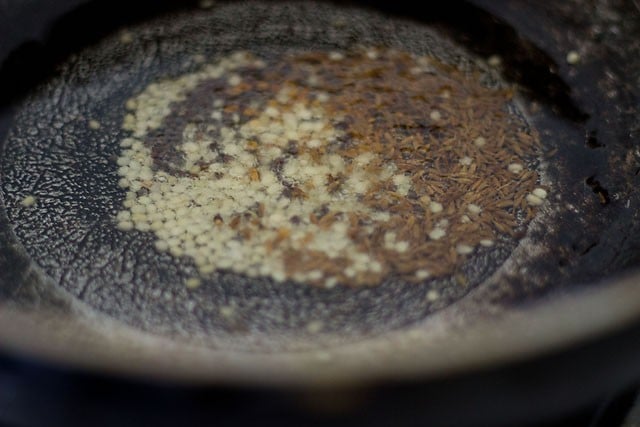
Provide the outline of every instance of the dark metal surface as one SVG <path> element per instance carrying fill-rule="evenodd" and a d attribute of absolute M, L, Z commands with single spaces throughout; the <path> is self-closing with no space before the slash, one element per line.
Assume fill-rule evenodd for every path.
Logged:
<path fill-rule="evenodd" d="M 238 49 L 251 49 L 265 56 L 292 47 L 308 49 L 346 48 L 355 44 L 391 45 L 417 52 L 429 52 L 453 63 L 467 60 L 465 51 L 446 41 L 448 35 L 480 54 L 499 54 L 505 58 L 505 73 L 523 86 L 525 109 L 543 136 L 545 151 L 541 162 L 554 199 L 528 233 L 527 256 L 513 255 L 513 261 L 523 273 L 503 270 L 484 287 L 486 295 L 476 305 L 508 306 L 535 299 L 551 290 L 563 289 L 575 283 L 592 282 L 621 270 L 629 261 L 617 252 L 637 225 L 633 215 L 640 200 L 634 196 L 635 158 L 628 135 L 610 129 L 627 129 L 634 117 L 612 112 L 627 107 L 624 100 L 607 95 L 624 83 L 612 52 L 592 50 L 587 54 L 609 58 L 607 74 L 597 81 L 576 78 L 570 88 L 557 61 L 479 9 L 466 5 L 462 12 L 440 7 L 425 20 L 446 36 L 411 21 L 390 19 L 366 10 L 307 3 L 275 4 L 218 4 L 214 10 L 181 11 L 131 28 L 137 36 L 131 44 L 120 44 L 117 32 L 65 59 L 52 77 L 17 103 L 17 111 L 4 148 L 2 175 L 3 196 L 12 230 L 43 273 L 15 284 L 21 293 L 50 279 L 90 308 L 144 330 L 187 339 L 204 339 L 216 346 L 295 348 L 351 340 L 407 326 L 450 304 L 489 278 L 515 248 L 513 241 L 480 255 L 459 272 L 470 279 L 468 286 L 433 282 L 427 287 L 392 281 L 371 289 L 360 290 L 343 287 L 327 290 L 219 274 L 194 292 L 181 285 L 195 271 L 191 263 L 155 253 L 151 234 L 117 232 L 113 220 L 124 195 L 117 185 L 115 158 L 119 149 L 116 143 L 126 135 L 121 129 L 125 100 L 155 79 L 178 75 L 198 68 L 191 58 L 196 53 L 211 57 Z M 322 322 L 331 341 L 315 336 L 305 346 L 305 326 L 312 320 Z M 219 316 L 220 307 L 232 305 L 239 314 L 233 322 Z M 40 202 L 33 210 L 19 206 L 26 193 L 36 196 Z M 426 298 L 426 292 L 436 286 L 444 297 L 434 304 Z M 99 131 L 88 130 L 87 121 L 98 117 L 103 125 Z M 350 23 L 347 31 L 334 25 L 339 20 Z M 585 141 L 585 134 L 599 137 L 597 143 Z M 476 44 L 478 34 L 491 36 Z M 72 19 L 87 22 L 89 17 L 80 15 Z M 578 99 L 588 89 L 590 99 Z"/>
<path fill-rule="evenodd" d="M 35 339 L 54 329 L 53 342 L 15 348 L 55 348 L 56 358 L 68 361 L 93 358 L 119 372 L 129 360 L 155 360 L 142 371 L 148 372 L 172 366 L 148 356 L 166 350 L 183 368 L 191 359 L 179 353 L 182 343 L 245 351 L 244 355 L 226 355 L 237 373 L 263 351 L 324 348 L 363 340 L 362 348 L 327 362 L 360 371 L 396 368 L 405 375 L 429 365 L 431 352 L 459 367 L 478 360 L 499 362 L 527 353 L 539 353 L 588 335 L 590 321 L 606 318 L 607 328 L 620 327 L 634 315 L 613 305 L 614 298 L 586 305 L 558 316 L 570 325 L 546 325 L 553 340 L 513 338 L 524 347 L 493 349 L 469 345 L 467 358 L 446 353 L 472 327 L 490 317 L 508 338 L 514 330 L 499 322 L 548 301 L 612 287 L 616 281 L 603 281 L 639 264 L 640 254 L 638 178 L 640 155 L 636 149 L 640 73 L 639 20 L 633 4 L 613 1 L 567 2 L 555 5 L 506 0 L 498 2 L 458 2 L 435 6 L 418 16 L 411 4 L 379 2 L 379 9 L 413 20 L 403 21 L 332 4 L 262 5 L 254 2 L 240 5 L 217 4 L 214 10 L 185 11 L 195 5 L 141 2 L 129 5 L 97 2 L 64 18 L 46 38 L 45 44 L 27 44 L 6 62 L 0 87 L 7 95 L 0 111 L 0 138 L 4 144 L 0 168 L 0 302 L 3 310 L 16 309 L 34 318 Z M 179 283 L 193 271 L 193 265 L 153 253 L 148 235 L 116 232 L 112 222 L 123 195 L 116 185 L 115 163 L 124 101 L 157 77 L 179 75 L 197 66 L 187 61 L 191 53 L 219 53 L 241 47 L 274 51 L 290 45 L 328 49 L 358 43 L 393 45 L 420 52 L 435 49 L 440 56 L 469 57 L 456 43 L 480 57 L 500 54 L 507 79 L 521 85 L 524 110 L 544 139 L 543 170 L 553 189 L 551 202 L 517 247 L 512 243 L 467 267 L 477 281 L 468 289 L 451 295 L 438 307 L 425 301 L 426 288 L 389 283 L 374 289 L 309 289 L 298 285 L 276 286 L 267 281 L 251 282 L 233 275 L 221 275 L 196 292 L 189 292 Z M 638 371 L 630 365 L 639 352 L 634 328 L 576 353 L 554 354 L 538 365 L 511 365 L 505 370 L 496 368 L 466 379 L 396 386 L 381 390 L 378 398 L 365 393 L 368 419 L 386 420 L 384 400 L 390 395 L 400 398 L 407 418 L 415 414 L 411 408 L 443 398 L 442 417 L 458 412 L 449 400 L 463 389 L 461 401 L 469 403 L 463 418 L 480 423 L 495 418 L 497 395 L 502 399 L 505 419 L 522 419 L 532 395 L 552 414 L 578 406 L 637 379 Z M 117 30 L 134 25 L 143 36 L 125 48 L 119 45 Z M 218 316 L 218 307 L 234 302 L 243 314 L 234 324 Z M 329 326 L 322 336 L 309 337 L 304 327 L 310 319 L 321 319 Z M 42 203 L 32 211 L 19 207 L 24 194 L 36 194 Z M 312 365 L 320 377 L 327 365 L 325 352 L 309 356 L 323 361 Z M 572 49 L 581 53 L 579 66 L 566 65 L 565 56 Z M 346 28 L 327 30 L 337 15 L 353 23 Z M 194 363 L 195 369 L 220 371 L 216 353 L 211 364 Z M 87 130 L 86 121 L 99 116 L 103 126 L 99 132 Z M 11 36 L 0 54 L 17 47 L 18 36 Z M 303 375 L 307 361 L 294 366 L 288 376 Z M 408 330 L 417 331 L 408 342 L 393 340 Z M 26 8 L 4 8 L 26 21 Z M 24 38 L 43 31 L 17 31 L 0 27 Z M 300 361 L 309 355 L 291 353 L 281 360 Z M 559 393 L 578 388 L 582 391 L 565 400 Z M 370 349 L 386 345 L 386 359 Z M 166 339 L 170 341 L 148 341 L 145 333 Z M 433 42 L 433 28 L 446 42 Z M 141 20 L 154 9 L 161 17 Z M 57 5 L 41 15 L 58 15 Z M 436 403 L 427 414 L 440 416 Z M 291 407 L 289 393 L 280 406 Z M 627 279 L 624 289 L 633 289 L 633 279 Z M 625 350 L 609 354 L 612 344 Z M 245 371 L 268 370 L 258 364 Z M 417 367 L 399 362 L 413 358 Z M 42 29 L 47 18 L 32 25 Z"/>
<path fill-rule="evenodd" d="M 386 43 L 417 52 L 431 52 L 454 63 L 464 60 L 464 51 L 442 40 L 430 30 L 408 21 L 394 21 L 366 10 L 328 7 L 321 4 L 263 5 L 262 4 L 218 5 L 218 11 L 180 12 L 133 29 L 136 40 L 123 46 L 117 34 L 80 52 L 57 68 L 59 75 L 47 81 L 18 106 L 3 154 L 3 195 L 12 228 L 30 256 L 49 278 L 78 300 L 95 310 L 145 330 L 185 338 L 210 338 L 213 345 L 229 347 L 253 345 L 262 348 L 279 346 L 278 341 L 293 340 L 288 346 L 323 346 L 326 333 L 341 341 L 360 338 L 403 327 L 425 318 L 429 313 L 445 307 L 488 278 L 516 246 L 512 240 L 483 251 L 457 273 L 469 278 L 467 287 L 450 278 L 422 286 L 390 280 L 373 288 L 357 289 L 341 286 L 330 290 L 220 273 L 209 279 L 197 291 L 184 288 L 184 280 L 197 273 L 189 259 L 177 259 L 153 250 L 154 234 L 116 231 L 114 219 L 125 194 L 118 186 L 115 160 L 120 149 L 117 143 L 128 134 L 121 129 L 125 100 L 155 80 L 194 71 L 199 65 L 192 60 L 194 53 L 213 58 L 233 50 L 248 49 L 266 57 L 291 48 L 309 49 L 346 48 L 355 44 L 375 45 Z M 305 339 L 306 326 L 311 321 L 322 322 L 324 333 Z M 36 196 L 40 202 L 33 210 L 19 205 L 26 193 Z M 220 315 L 220 307 L 233 306 L 238 314 L 232 321 Z M 426 293 L 436 288 L 442 296 L 437 302 L 428 301 Z M 87 121 L 98 117 L 102 125 L 98 131 L 88 129 Z M 331 26 L 339 20 L 350 22 L 348 31 Z M 23 281 L 19 287 L 37 286 Z"/>

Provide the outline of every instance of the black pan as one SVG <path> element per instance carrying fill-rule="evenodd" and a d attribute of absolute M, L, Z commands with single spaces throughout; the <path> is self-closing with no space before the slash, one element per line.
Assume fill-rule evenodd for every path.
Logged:
<path fill-rule="evenodd" d="M 300 421 L 321 408 L 337 410 L 342 420 L 384 422 L 392 405 L 404 417 L 415 416 L 415 405 L 425 405 L 420 420 L 455 415 L 458 421 L 520 420 L 534 410 L 547 415 L 569 410 L 639 379 L 640 367 L 629 362 L 640 353 L 635 323 L 640 315 L 640 295 L 635 268 L 640 260 L 637 186 L 640 154 L 637 150 L 640 13 L 634 3 L 600 1 L 541 4 L 517 1 L 452 2 L 418 11 L 403 2 L 380 2 L 369 6 L 302 2 L 186 4 L 182 2 L 93 2 L 79 7 L 79 0 L 51 4 L 36 1 L 3 6 L 0 53 L 5 59 L 2 74 L 0 243 L 0 341 L 7 352 L 77 369 L 201 386 L 234 387 L 233 399 L 258 396 Z M 553 195 L 520 239 L 463 267 L 470 284 L 432 304 L 425 295 L 429 287 L 391 281 L 364 290 L 340 286 L 329 290 L 220 273 L 193 292 L 182 285 L 194 266 L 156 253 L 147 233 L 119 233 L 112 222 L 124 196 L 117 184 L 116 163 L 125 100 L 152 81 L 192 70 L 199 65 L 188 61 L 196 52 L 211 58 L 237 48 L 273 53 L 288 47 L 326 49 L 363 44 L 391 45 L 419 51 L 429 42 L 430 31 L 443 35 L 450 45 L 438 47 L 445 56 L 465 55 L 482 59 L 499 54 L 505 79 L 519 87 L 519 97 L 531 125 L 541 133 L 543 179 L 553 184 Z M 461 392 L 468 412 L 441 403 Z M 33 210 L 20 205 L 26 193 L 36 195 L 39 203 Z M 239 316 L 233 321 L 220 314 L 220 307 L 233 305 Z M 579 64 L 566 63 L 569 51 L 580 52 Z M 311 319 L 324 325 L 320 334 L 308 330 Z M 101 118 L 99 132 L 85 125 L 93 117 Z M 226 409 L 218 415 L 243 419 L 244 414 Z M 454 284 L 442 279 L 437 286 L 454 289 Z M 493 405 L 509 396 L 497 414 Z M 534 395 L 538 401 L 535 409 L 526 404 Z M 123 33 L 135 35 L 122 47 Z"/>

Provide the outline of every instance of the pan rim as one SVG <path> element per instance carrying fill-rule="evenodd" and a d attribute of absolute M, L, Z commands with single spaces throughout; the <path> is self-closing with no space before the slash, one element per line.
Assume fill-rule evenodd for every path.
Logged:
<path fill-rule="evenodd" d="M 561 352 L 637 324 L 640 319 L 640 271 L 633 272 L 569 294 L 548 297 L 529 306 L 505 311 L 495 318 L 488 317 L 460 330 L 450 330 L 446 348 L 433 346 L 438 342 L 420 337 L 419 326 L 434 320 L 429 318 L 406 330 L 389 333 L 326 350 L 294 352 L 256 353 L 215 349 L 179 342 L 127 328 L 111 331 L 112 321 L 101 318 L 91 330 L 77 323 L 67 330 L 58 328 L 69 319 L 50 313 L 21 311 L 4 306 L 0 314 L 0 349 L 15 355 L 81 371 L 164 381 L 175 384 L 264 386 L 269 387 L 312 386 L 351 387 L 380 382 L 410 380 L 426 381 L 532 359 L 557 352 Z M 88 331 L 92 336 L 83 336 Z"/>

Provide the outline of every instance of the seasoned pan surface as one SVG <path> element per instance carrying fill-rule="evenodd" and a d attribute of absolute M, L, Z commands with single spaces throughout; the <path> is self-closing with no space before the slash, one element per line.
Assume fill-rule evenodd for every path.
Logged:
<path fill-rule="evenodd" d="M 633 7 L 599 2 L 581 8 L 557 6 L 548 16 L 516 2 L 486 6 L 490 12 L 463 2 L 462 16 L 443 6 L 420 19 L 403 17 L 403 5 L 385 11 L 326 3 L 252 2 L 179 7 L 108 31 L 71 54 L 63 55 L 45 78 L 23 91 L 18 91 L 4 120 L 3 154 L 1 158 L 3 215 L 2 295 L 7 309 L 38 314 L 21 314 L 15 321 L 28 321 L 29 315 L 46 317 L 45 330 L 52 327 L 80 347 L 91 344 L 98 355 L 105 350 L 98 342 L 146 356 L 165 346 L 176 359 L 188 353 L 213 372 L 217 368 L 204 360 L 234 354 L 236 368 L 260 360 L 278 365 L 290 363 L 297 375 L 311 365 L 349 368 L 370 357 L 362 366 L 375 369 L 434 351 L 433 366 L 441 364 L 448 350 L 462 342 L 470 353 L 458 360 L 459 365 L 501 354 L 501 347 L 480 357 L 469 349 L 487 336 L 475 329 L 479 323 L 509 321 L 526 326 L 529 313 L 545 309 L 545 318 L 566 323 L 554 334 L 543 333 L 554 327 L 538 319 L 539 338 L 520 343 L 509 351 L 521 353 L 562 340 L 562 334 L 585 335 L 590 327 L 578 328 L 548 307 L 570 307 L 570 299 L 582 291 L 596 292 L 576 310 L 581 314 L 597 305 L 597 293 L 613 283 L 606 280 L 637 264 L 637 153 L 633 144 L 637 121 L 635 41 L 625 38 L 637 32 L 636 21 L 623 15 L 637 13 Z M 118 230 L 116 218 L 126 193 L 118 184 L 119 143 L 130 134 L 121 126 L 127 113 L 127 100 L 155 82 L 186 75 L 237 50 L 245 50 L 268 60 L 290 50 L 309 51 L 347 50 L 359 45 L 401 49 L 419 55 L 428 54 L 449 65 L 483 70 L 494 85 L 518 86 L 513 108 L 540 137 L 541 149 L 532 164 L 550 195 L 524 231 L 474 253 L 453 273 L 415 283 L 391 279 L 372 287 L 339 286 L 328 288 L 220 272 L 202 278 L 199 288 L 191 289 L 184 284 L 199 273 L 192 259 L 158 252 L 150 232 Z M 79 11 L 65 23 L 85 22 L 101 8 Z M 632 318 L 633 306 L 619 309 L 620 318 Z M 606 311 L 601 318 L 601 328 L 615 323 Z M 5 67 L 6 75 L 18 69 L 16 58 Z M 500 56 L 502 65 L 489 65 L 488 57 Z M 545 308 L 553 298 L 565 301 Z M 579 57 L 575 61 L 567 56 L 572 51 Z M 515 326 L 504 334 L 517 334 Z"/>

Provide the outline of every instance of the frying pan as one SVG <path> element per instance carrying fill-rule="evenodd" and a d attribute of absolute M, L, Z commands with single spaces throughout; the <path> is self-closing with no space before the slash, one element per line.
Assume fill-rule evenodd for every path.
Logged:
<path fill-rule="evenodd" d="M 214 387 L 219 396 L 267 415 L 283 411 L 299 424 L 329 410 L 332 421 L 385 423 L 392 414 L 402 421 L 455 419 L 457 423 L 531 420 L 533 409 L 543 417 L 570 410 L 638 380 L 640 292 L 636 267 L 640 258 L 637 185 L 640 156 L 634 141 L 638 128 L 639 12 L 634 2 L 572 1 L 551 5 L 512 0 L 453 2 L 416 11 L 407 2 L 354 4 L 294 2 L 189 4 L 183 2 L 87 3 L 73 0 L 51 4 L 35 1 L 3 5 L 0 53 L 5 59 L 2 74 L 0 243 L 0 341 L 5 352 L 80 371 L 156 380 L 187 386 Z M 240 48 L 266 53 L 288 48 L 317 49 L 343 48 L 362 43 L 433 52 L 452 61 L 500 55 L 504 79 L 519 87 L 519 99 L 531 125 L 540 133 L 544 148 L 539 162 L 544 181 L 553 185 L 553 196 L 520 239 L 464 266 L 471 283 L 433 304 L 425 297 L 428 287 L 391 281 L 364 290 L 340 286 L 330 290 L 221 273 L 193 292 L 181 285 L 194 266 L 157 254 L 145 233 L 118 233 L 112 221 L 123 199 L 115 166 L 125 100 L 156 79 L 176 76 L 198 68 L 189 58 L 203 52 L 209 59 Z M 244 412 L 232 411 L 210 402 L 209 413 L 246 421 Z M 220 315 L 220 307 L 232 305 L 240 315 L 232 322 Z M 26 193 L 38 197 L 37 207 L 28 210 L 19 204 Z M 307 326 L 312 319 L 325 325 L 321 333 L 311 333 Z M 88 119 L 100 117 L 100 132 L 86 128 Z M 580 52 L 580 64 L 567 64 L 569 51 Z M 122 47 L 124 31 L 136 35 Z M 458 289 L 443 279 L 441 289 Z M 258 397 L 265 406 L 254 408 Z"/>

